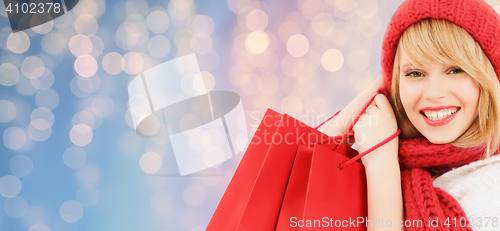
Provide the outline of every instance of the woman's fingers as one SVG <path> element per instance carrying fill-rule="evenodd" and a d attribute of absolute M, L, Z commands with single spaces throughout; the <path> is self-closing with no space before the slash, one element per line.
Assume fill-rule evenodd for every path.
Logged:
<path fill-rule="evenodd" d="M 365 114 L 373 114 L 375 109 L 376 111 L 378 108 L 377 103 L 376 105 L 375 99 L 367 108 L 365 111 Z"/>
<path fill-rule="evenodd" d="M 378 94 L 372 102 L 367 108 L 365 112 L 365 114 L 373 115 L 377 114 L 377 110 L 386 111 L 392 111 L 392 108 L 387 98 L 382 94 Z"/>
<path fill-rule="evenodd" d="M 353 135 L 352 137 L 350 136 L 347 137 L 345 141 L 345 142 L 348 146 L 352 147 L 352 146 L 356 141 L 354 135 L 354 132 L 352 131 L 348 134 L 352 135 L 351 134 Z"/>
<path fill-rule="evenodd" d="M 378 108 L 385 111 L 388 110 L 392 110 L 392 108 L 387 98 L 382 94 L 378 94 L 375 98 L 373 102 L 374 102 L 377 107 Z"/>

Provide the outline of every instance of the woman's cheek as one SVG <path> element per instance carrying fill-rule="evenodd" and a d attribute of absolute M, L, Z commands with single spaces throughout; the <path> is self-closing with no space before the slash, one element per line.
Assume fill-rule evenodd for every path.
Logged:
<path fill-rule="evenodd" d="M 409 113 L 410 112 L 414 109 L 418 101 L 418 98 L 416 94 L 415 89 L 413 89 L 406 84 L 401 84 L 400 93 L 400 98 L 403 106 L 408 116 L 410 116 Z"/>

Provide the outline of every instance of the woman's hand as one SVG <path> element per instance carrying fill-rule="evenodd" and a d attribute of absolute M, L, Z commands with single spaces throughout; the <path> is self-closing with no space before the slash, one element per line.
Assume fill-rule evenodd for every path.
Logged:
<path fill-rule="evenodd" d="M 391 221 L 392 227 L 369 226 L 367 231 L 401 231 L 405 228 L 396 226 L 397 222 L 403 219 L 403 204 L 401 188 L 401 179 L 398 158 L 398 137 L 379 147 L 361 158 L 366 171 L 367 187 L 368 209 L 368 220 Z M 354 130 L 358 149 L 360 153 L 365 151 L 379 143 L 394 134 L 397 130 L 397 125 L 394 113 L 390 104 L 386 97 L 382 94 L 378 94 L 372 103 L 354 126 Z"/>
<path fill-rule="evenodd" d="M 397 221 L 404 219 L 402 210 L 403 206 L 401 188 L 401 182 L 399 166 L 397 157 L 398 149 L 398 139 L 397 137 L 363 157 L 362 161 L 365 166 L 367 180 L 368 212 L 368 219 L 374 221 L 391 220 L 393 224 L 397 224 Z M 362 152 L 374 146 L 388 137 L 394 134 L 397 130 L 397 125 L 393 110 L 387 99 L 384 95 L 379 94 L 375 98 L 371 105 L 353 128 L 359 152 Z M 378 89 L 385 86 L 382 76 L 379 76 L 374 82 L 357 97 L 345 108 L 341 111 L 337 117 L 331 120 L 323 130 L 325 134 L 332 136 L 344 134 L 353 120 L 360 112 L 366 103 L 376 94 Z M 403 231 L 402 227 L 368 227 L 368 231 L 379 231 L 377 230 L 390 231 L 394 230 Z"/>
<path fill-rule="evenodd" d="M 378 94 L 372 103 L 367 109 L 366 111 L 360 118 L 353 128 L 358 149 L 360 153 L 365 151 L 376 145 L 388 137 L 394 134 L 397 130 L 397 124 L 395 116 L 391 106 L 387 98 L 383 94 Z M 363 157 L 362 156 L 362 161 L 365 166 L 369 165 L 374 162 L 378 162 L 390 158 L 397 158 L 397 152 L 387 156 L 386 154 L 377 152 L 378 155 L 370 155 L 376 153 L 370 153 Z M 384 146 L 389 145 L 397 145 L 398 139 L 396 138 L 377 149 L 383 149 Z"/>
<path fill-rule="evenodd" d="M 359 95 L 340 112 L 336 117 L 329 121 L 326 125 L 319 129 L 321 131 L 326 134 L 330 136 L 336 136 L 343 135 L 353 120 L 359 113 L 366 103 L 376 94 L 378 89 L 385 86 L 382 75 L 381 75 L 371 84 Z"/>

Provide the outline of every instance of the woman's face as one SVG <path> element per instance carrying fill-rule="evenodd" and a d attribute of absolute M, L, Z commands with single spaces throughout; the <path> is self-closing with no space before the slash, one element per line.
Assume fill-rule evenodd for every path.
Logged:
<path fill-rule="evenodd" d="M 403 106 L 410 121 L 419 132 L 431 142 L 437 144 L 449 143 L 452 142 L 462 135 L 472 124 L 478 116 L 479 86 L 473 78 L 460 68 L 448 63 L 444 64 L 438 63 L 432 63 L 420 68 L 416 68 L 409 65 L 405 58 L 401 54 L 400 61 L 400 95 Z"/>

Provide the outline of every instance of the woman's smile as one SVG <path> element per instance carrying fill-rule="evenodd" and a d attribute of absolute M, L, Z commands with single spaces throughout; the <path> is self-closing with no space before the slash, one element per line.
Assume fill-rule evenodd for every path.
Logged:
<path fill-rule="evenodd" d="M 422 116 L 426 123 L 432 126 L 441 126 L 446 124 L 450 122 L 456 116 L 460 109 L 460 107 L 448 105 L 448 106 L 431 107 L 427 107 L 420 110 L 420 112 Z"/>

